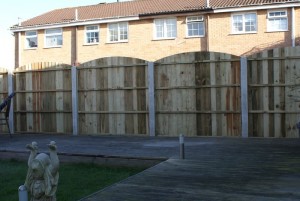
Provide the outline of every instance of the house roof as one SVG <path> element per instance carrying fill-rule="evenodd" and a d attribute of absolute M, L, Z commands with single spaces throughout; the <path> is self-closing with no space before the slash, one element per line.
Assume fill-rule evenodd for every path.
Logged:
<path fill-rule="evenodd" d="M 133 1 L 110 3 L 93 5 L 58 9 L 48 12 L 25 21 L 18 25 L 12 27 L 11 30 L 27 27 L 27 28 L 32 27 L 75 22 L 82 21 L 92 21 L 102 19 L 108 19 L 130 17 L 135 17 L 151 15 L 155 15 L 175 13 L 199 11 L 204 11 L 216 9 L 250 6 L 268 5 L 282 3 L 291 3 L 300 2 L 299 0 L 209 0 L 209 8 L 206 4 L 206 0 L 137 0 Z M 75 16 L 77 11 L 77 17 Z"/>

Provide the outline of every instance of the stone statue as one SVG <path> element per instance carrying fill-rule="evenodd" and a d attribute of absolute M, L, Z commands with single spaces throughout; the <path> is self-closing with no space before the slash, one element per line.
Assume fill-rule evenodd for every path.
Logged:
<path fill-rule="evenodd" d="M 25 147 L 30 150 L 30 155 L 28 161 L 28 170 L 25 183 L 25 186 L 28 192 L 30 193 L 31 197 L 30 201 L 56 201 L 56 192 L 58 183 L 59 175 L 58 171 L 59 169 L 59 161 L 56 150 L 57 148 L 55 142 L 51 141 L 49 145 L 48 144 L 50 156 L 44 153 L 38 153 L 38 145 L 35 141 Z"/>

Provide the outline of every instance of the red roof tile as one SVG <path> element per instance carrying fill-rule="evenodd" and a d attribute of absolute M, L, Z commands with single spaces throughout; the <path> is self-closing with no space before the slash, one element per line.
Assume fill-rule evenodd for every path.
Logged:
<path fill-rule="evenodd" d="M 41 25 L 45 25 L 75 21 L 75 12 L 76 8 L 78 12 L 78 21 L 92 20 L 101 19 L 121 17 L 125 17 L 147 15 L 155 15 L 167 13 L 178 12 L 187 12 L 207 9 L 206 4 L 206 0 L 139 0 L 137 1 L 133 1 L 114 3 L 101 4 L 86 6 L 59 9 L 51 11 L 41 15 L 28 20 L 21 23 L 21 27 L 36 26 Z M 298 0 L 210 0 L 210 7 L 214 9 L 220 8 L 233 7 L 247 6 L 256 5 L 262 5 L 278 3 L 296 2 L 300 3 Z"/>

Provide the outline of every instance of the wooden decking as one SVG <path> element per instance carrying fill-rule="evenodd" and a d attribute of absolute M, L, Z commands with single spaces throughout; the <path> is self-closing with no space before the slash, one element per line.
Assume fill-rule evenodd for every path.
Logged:
<path fill-rule="evenodd" d="M 169 159 L 125 180 L 97 192 L 80 201 L 216 201 L 293 201 L 300 200 L 300 139 L 273 139 L 251 138 L 247 139 L 237 138 L 185 138 L 185 145 L 186 160 L 179 160 L 179 145 L 178 138 L 169 138 L 157 137 L 153 138 L 143 137 L 109 136 L 80 136 L 56 135 L 31 135 L 17 134 L 11 138 L 7 135 L 0 135 L 0 157 L 16 157 L 16 153 L 23 153 L 25 159 L 29 158 L 25 145 L 33 141 L 38 142 L 41 152 L 47 151 L 47 144 L 52 140 L 57 142 L 60 160 L 65 160 L 67 156 L 81 156 L 80 161 L 95 162 L 101 159 L 93 160 L 95 156 L 114 164 L 122 162 L 122 164 L 135 165 L 139 162 L 143 163 L 147 160 L 165 158 Z"/>
<path fill-rule="evenodd" d="M 190 150 L 187 154 L 190 159 L 184 160 L 174 159 L 170 159 L 126 180 L 109 187 L 81 200 L 82 201 L 212 201 L 217 200 L 240 201 L 269 201 L 300 200 L 300 143 L 295 143 L 290 144 L 282 143 L 272 143 L 272 140 L 265 139 L 259 140 L 247 140 L 245 141 L 241 140 L 233 140 L 230 144 L 226 139 L 223 143 L 199 146 L 197 152 Z"/>

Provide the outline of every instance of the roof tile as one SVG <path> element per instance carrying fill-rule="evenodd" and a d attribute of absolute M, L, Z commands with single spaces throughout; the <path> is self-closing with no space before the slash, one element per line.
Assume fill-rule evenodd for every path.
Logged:
<path fill-rule="evenodd" d="M 100 4 L 94 5 L 77 7 L 65 8 L 53 10 L 28 20 L 21 23 L 21 27 L 27 27 L 32 26 L 45 25 L 75 21 L 75 13 L 77 8 L 78 14 L 78 20 L 81 21 L 101 19 L 121 17 L 125 17 L 147 15 L 153 14 L 154 15 L 173 12 L 183 12 L 199 10 L 203 10 L 207 9 L 206 4 L 206 0 L 137 0 L 133 1 L 114 3 Z M 210 6 L 214 9 L 230 7 L 235 7 L 257 5 L 264 5 L 278 3 L 295 2 L 299 2 L 299 0 L 210 0 Z"/>

